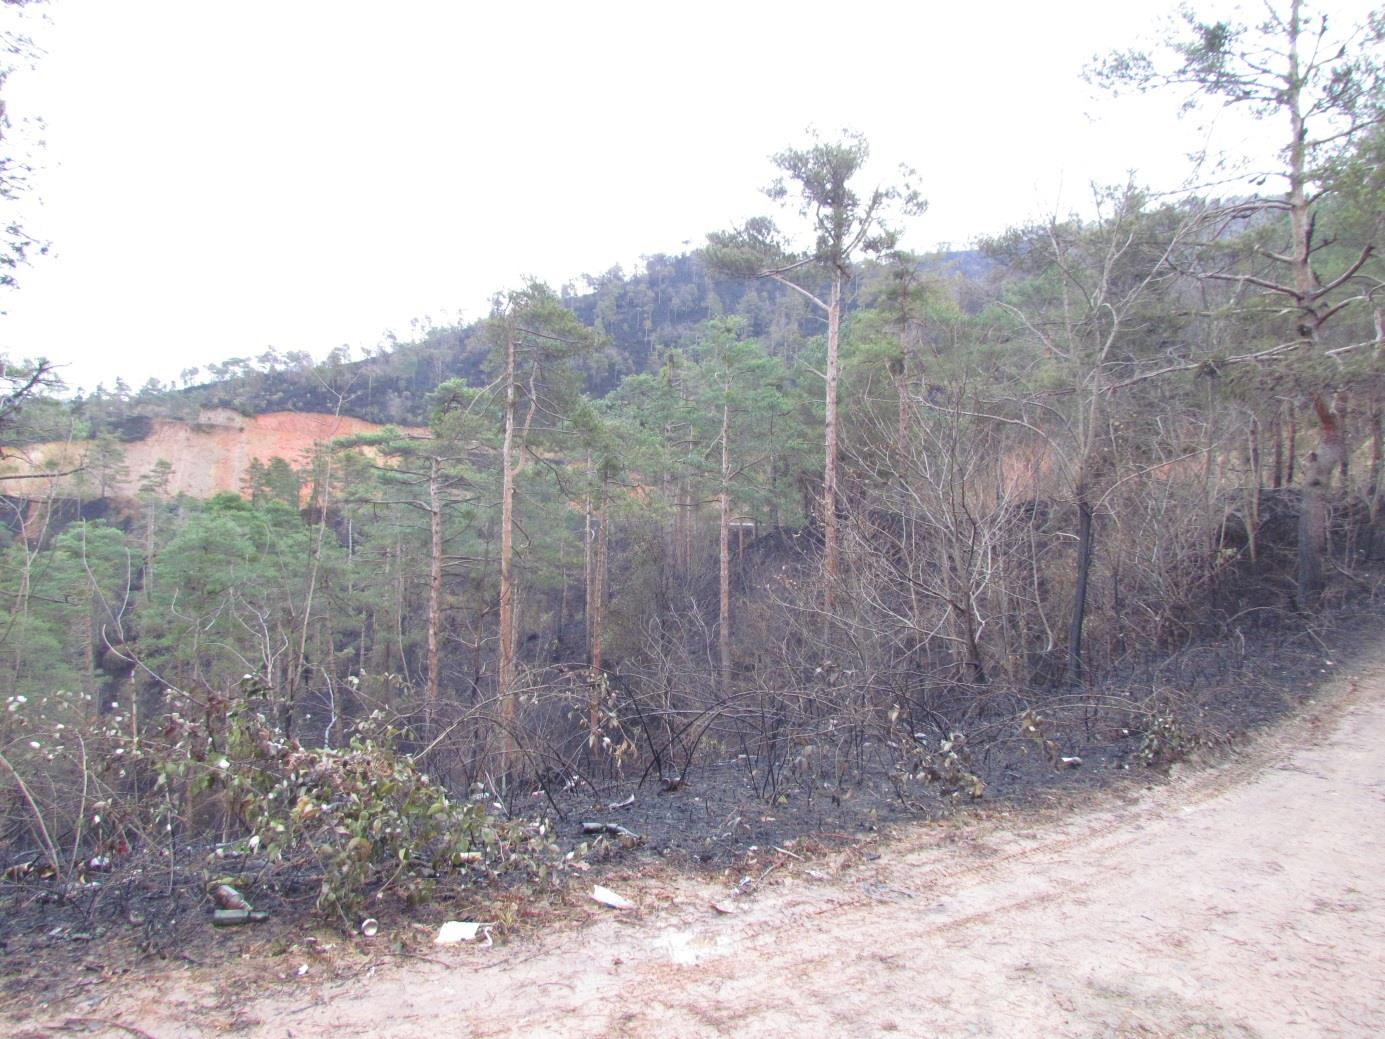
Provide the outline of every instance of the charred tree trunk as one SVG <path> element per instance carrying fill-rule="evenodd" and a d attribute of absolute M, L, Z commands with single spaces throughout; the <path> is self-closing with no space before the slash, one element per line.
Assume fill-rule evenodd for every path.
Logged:
<path fill-rule="evenodd" d="M 1312 403 L 1322 431 L 1322 438 L 1317 450 L 1308 455 L 1305 466 L 1303 491 L 1299 522 L 1299 553 L 1298 598 L 1300 608 L 1307 609 L 1314 605 L 1324 586 L 1323 561 L 1327 546 L 1327 527 L 1328 501 L 1333 475 L 1341 465 L 1345 451 L 1338 418 L 1319 395 L 1315 395 Z"/>
<path fill-rule="evenodd" d="M 1323 588 L 1322 557 L 1327 547 L 1327 523 L 1328 501 L 1333 475 L 1341 465 L 1345 451 L 1339 418 L 1319 395 L 1313 397 L 1313 407 L 1321 428 L 1321 440 L 1318 449 L 1308 454 L 1304 468 L 1304 484 L 1300 523 L 1299 582 L 1300 606 L 1308 607 Z"/>
<path fill-rule="evenodd" d="M 1087 603 L 1087 595 L 1094 550 L 1093 508 L 1085 493 L 1081 493 L 1077 502 L 1079 521 L 1075 591 L 1068 633 L 1067 681 L 1073 685 L 1080 684 L 1084 677 L 1083 652 L 1083 633 Z"/>

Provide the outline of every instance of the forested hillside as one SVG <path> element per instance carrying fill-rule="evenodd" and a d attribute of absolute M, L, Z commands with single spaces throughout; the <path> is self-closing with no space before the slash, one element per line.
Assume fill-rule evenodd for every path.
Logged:
<path fill-rule="evenodd" d="M 319 365 L 303 352 L 272 350 L 186 368 L 177 382 L 150 380 L 136 391 L 122 381 L 111 387 L 99 386 L 75 398 L 73 411 L 85 436 L 110 435 L 123 440 L 143 438 L 155 417 L 194 419 L 202 408 L 227 408 L 249 415 L 281 411 L 336 413 L 380 424 L 424 425 L 429 421 L 431 393 L 443 382 L 453 377 L 478 387 L 490 380 L 482 322 L 424 329 L 414 341 L 394 341 L 356 358 L 344 347 Z M 712 276 L 699 252 L 680 255 L 645 257 L 642 268 L 628 275 L 616 268 L 560 290 L 562 300 L 600 340 L 597 349 L 573 362 L 589 396 L 604 397 L 626 377 L 658 369 L 665 351 L 686 348 L 697 341 L 707 319 L 734 314 L 746 321 L 746 334 L 763 340 L 770 351 L 786 357 L 822 328 L 784 286 L 771 281 L 738 280 Z M 979 251 L 950 253 L 914 260 L 920 272 L 944 280 L 983 280 L 991 266 Z"/>
<path fill-rule="evenodd" d="M 905 806 L 983 792 L 1020 746 L 1055 768 L 1078 726 L 1126 729 L 1151 760 L 1163 756 L 1188 724 L 1175 688 L 1103 696 L 1103 682 L 1210 638 L 1239 638 L 1367 588 L 1381 544 L 1383 194 L 1378 68 L 1317 57 L 1293 92 L 1265 102 L 1287 138 L 1282 193 L 1154 198 L 1132 183 L 1096 191 L 1093 212 L 1015 228 L 967 253 L 921 258 L 899 250 L 894 221 L 923 204 L 911 185 L 864 183 L 865 141 L 850 134 L 779 152 L 775 215 L 709 234 L 707 248 L 560 289 L 530 282 L 499 293 L 486 320 L 428 330 L 364 358 L 266 354 L 187 370 L 179 386 L 114 387 L 62 402 L 45 367 L 7 362 L 0 418 L 9 481 L 26 451 L 34 462 L 9 489 L 2 568 L 0 844 L 27 848 L 62 875 L 95 851 L 216 829 L 273 855 L 318 856 L 327 906 L 445 840 L 434 819 L 456 822 L 437 870 L 500 842 L 467 794 L 513 807 L 520 795 L 638 778 L 676 792 L 703 763 L 735 762 L 766 800 L 845 795 L 855 783 L 886 782 Z M 148 446 L 175 419 L 194 426 L 219 407 L 247 416 L 294 411 L 358 420 L 304 452 L 247 456 L 241 485 L 207 497 L 177 491 L 178 460 Z M 1126 84 L 1155 72 L 1125 60 L 1104 70 Z M 1200 61 L 1238 64 L 1204 37 Z M 35 444 L 81 443 L 40 457 Z"/>

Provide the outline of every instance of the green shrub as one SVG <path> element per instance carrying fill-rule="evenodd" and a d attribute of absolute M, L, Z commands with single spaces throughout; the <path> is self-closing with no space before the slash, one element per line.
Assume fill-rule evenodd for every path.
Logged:
<path fill-rule="evenodd" d="M 222 790 L 229 812 L 246 826 L 248 851 L 265 856 L 270 863 L 315 864 L 320 874 L 317 907 L 348 919 L 358 911 L 367 890 L 394 890 L 410 901 L 425 899 L 437 877 L 458 869 L 484 870 L 504 863 L 509 846 L 528 837 L 522 826 L 491 819 L 482 803 L 454 800 L 397 747 L 400 732 L 383 726 L 378 713 L 357 724 L 345 749 L 306 749 L 284 738 L 251 701 L 243 701 L 229 712 L 225 753 L 206 762 L 208 788 Z"/>

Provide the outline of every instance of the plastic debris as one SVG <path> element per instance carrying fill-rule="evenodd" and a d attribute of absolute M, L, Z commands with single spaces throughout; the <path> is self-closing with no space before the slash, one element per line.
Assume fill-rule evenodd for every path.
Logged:
<path fill-rule="evenodd" d="M 375 937 L 378 933 L 379 928 L 378 921 L 374 918 L 367 918 L 361 923 L 360 928 L 361 933 L 364 937 L 371 938 Z"/>
<path fill-rule="evenodd" d="M 219 909 L 214 911 L 212 919 L 213 926 L 218 927 L 240 926 L 245 924 L 266 922 L 269 918 L 269 913 L 265 911 L 258 911 L 247 909 Z"/>
<path fill-rule="evenodd" d="M 599 885 L 594 885 L 590 897 L 601 904 L 614 909 L 620 910 L 633 908 L 634 904 L 622 896 L 611 890 Z"/>
<path fill-rule="evenodd" d="M 434 940 L 434 944 L 439 945 L 457 944 L 464 941 L 471 941 L 475 940 L 482 925 L 476 922 L 445 921 Z"/>

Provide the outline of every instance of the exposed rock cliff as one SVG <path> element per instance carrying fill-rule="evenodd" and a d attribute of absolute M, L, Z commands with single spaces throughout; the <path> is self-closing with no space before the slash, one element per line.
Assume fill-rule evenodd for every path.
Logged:
<path fill-rule="evenodd" d="M 161 459 L 173 466 L 165 489 L 168 496 L 183 494 L 203 498 L 222 492 L 244 493 L 251 462 L 267 464 L 277 456 L 297 470 L 309 464 L 314 447 L 337 438 L 380 430 L 381 426 L 355 418 L 315 413 L 277 412 L 248 417 L 228 409 L 206 409 L 195 422 L 167 419 L 155 419 L 146 438 L 117 445 L 120 457 L 98 458 L 92 441 L 33 444 L 0 461 L 0 489 L 10 496 L 40 498 L 53 493 L 61 497 L 93 496 L 104 486 L 108 496 L 132 497 Z M 42 473 L 66 473 L 60 476 L 46 476 Z"/>

